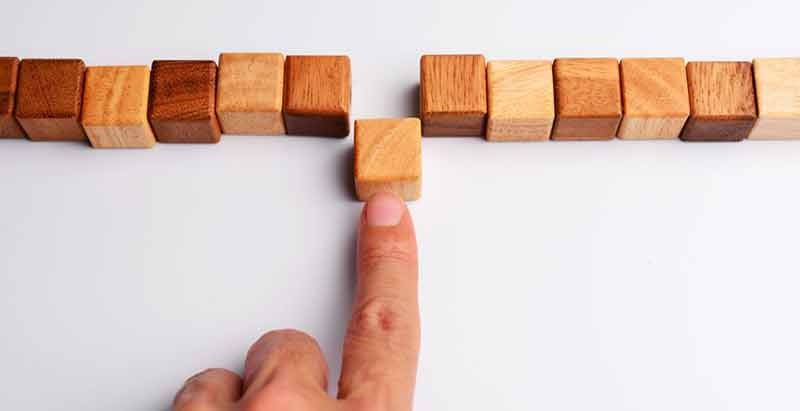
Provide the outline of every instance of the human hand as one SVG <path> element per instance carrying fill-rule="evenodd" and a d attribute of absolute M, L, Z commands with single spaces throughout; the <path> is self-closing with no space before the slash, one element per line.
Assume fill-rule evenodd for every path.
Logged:
<path fill-rule="evenodd" d="M 364 207 L 360 221 L 357 251 L 357 286 L 353 311 L 344 342 L 341 374 L 338 387 L 338 399 L 327 394 L 328 367 L 319 346 L 311 336 L 295 330 L 281 330 L 268 332 L 252 345 L 246 356 L 244 378 L 231 371 L 223 369 L 208 369 L 188 379 L 175 398 L 173 406 L 176 411 L 406 411 L 412 410 L 419 348 L 420 333 L 417 289 L 418 275 L 416 241 L 411 217 L 404 203 L 396 195 L 378 194 L 371 198 Z"/>

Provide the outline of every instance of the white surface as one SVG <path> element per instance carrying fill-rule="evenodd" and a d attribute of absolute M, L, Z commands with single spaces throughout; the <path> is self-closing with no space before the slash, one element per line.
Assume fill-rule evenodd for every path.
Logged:
<path fill-rule="evenodd" d="M 796 410 L 800 408 L 799 258 L 800 142 L 747 142 L 739 144 L 689 144 L 666 142 L 488 144 L 478 139 L 429 139 L 424 142 L 424 199 L 412 206 L 421 247 L 423 346 L 417 393 L 417 410 Z M 297 327 L 313 334 L 321 341 L 335 378 L 352 289 L 354 225 L 361 205 L 352 200 L 349 170 L 351 139 L 225 137 L 219 146 L 160 145 L 151 151 L 95 151 L 78 144 L 0 140 L 0 410 L 164 410 L 184 378 L 206 366 L 240 368 L 245 350 L 261 333 L 275 327 Z M 154 58 L 216 58 L 218 51 L 259 50 L 292 53 L 349 53 L 354 64 L 354 118 L 414 115 L 419 56 L 424 52 L 483 52 L 490 58 L 681 55 L 688 59 L 731 58 L 797 54 L 797 2 L 613 2 L 408 1 L 378 4 L 341 1 L 221 2 L 14 1 L 3 5 L 2 55 L 83 57 L 88 64 L 147 64 Z"/>

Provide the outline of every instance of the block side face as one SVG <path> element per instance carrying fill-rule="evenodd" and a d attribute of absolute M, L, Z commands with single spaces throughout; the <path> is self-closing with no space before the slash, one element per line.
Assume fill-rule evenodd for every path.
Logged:
<path fill-rule="evenodd" d="M 284 84 L 284 56 L 279 53 L 222 53 L 220 57 L 217 90 L 217 113 L 236 112 L 242 113 L 247 112 L 281 112 L 282 108 Z"/>
<path fill-rule="evenodd" d="M 759 118 L 756 122 L 756 124 L 749 135 L 748 139 L 800 139 L 800 118 Z"/>
<path fill-rule="evenodd" d="M 109 126 L 88 126 L 84 127 L 88 138 L 91 144 L 95 148 L 151 148 L 156 142 L 154 135 L 148 123 L 137 125 Z"/>
<path fill-rule="evenodd" d="M 636 117 L 673 117 L 688 116 L 690 111 L 688 86 L 684 60 L 680 58 L 656 58 L 642 59 L 637 58 L 633 59 L 623 59 L 620 64 L 620 74 L 624 115 Z"/>
<path fill-rule="evenodd" d="M 19 123 L 22 127 L 30 139 L 34 141 L 85 141 L 87 138 L 83 129 L 77 117 L 72 118 L 18 118 Z"/>
<path fill-rule="evenodd" d="M 83 94 L 84 64 L 82 60 L 68 59 L 25 59 L 20 62 L 15 114 L 17 118 L 72 118 L 80 115 Z"/>
<path fill-rule="evenodd" d="M 448 113 L 483 114 L 487 113 L 486 66 L 484 57 L 480 55 L 427 55 L 422 57 L 420 68 L 420 87 L 421 97 L 420 108 L 423 116 Z"/>
<path fill-rule="evenodd" d="M 485 114 L 440 113 L 427 115 L 423 114 L 422 121 L 422 132 L 424 136 L 435 137 L 482 137 L 485 133 L 485 128 L 486 118 Z"/>
<path fill-rule="evenodd" d="M 787 58 L 785 59 L 755 59 L 753 65 L 756 89 L 756 93 L 759 117 L 772 118 L 800 118 L 800 58 Z"/>
<path fill-rule="evenodd" d="M 621 117 L 622 109 L 620 83 L 618 64 L 616 59 L 556 59 L 553 64 L 556 116 L 575 117 Z"/>
<path fill-rule="evenodd" d="M 114 126 L 139 125 L 147 122 L 147 112 L 150 78 L 150 69 L 145 66 L 118 66 L 116 67 L 89 67 L 86 71 L 84 98 L 81 121 L 84 126 Z"/>
<path fill-rule="evenodd" d="M 152 129 L 158 142 L 163 143 L 211 144 L 219 143 L 221 136 L 221 130 L 215 117 L 214 119 L 196 120 L 191 121 L 183 120 L 151 120 Z"/>
<path fill-rule="evenodd" d="M 546 141 L 550 139 L 553 123 L 553 119 L 544 119 L 540 120 L 530 119 L 514 119 L 506 120 L 489 118 L 487 122 L 486 133 L 486 139 L 489 141 Z"/>
<path fill-rule="evenodd" d="M 421 178 L 421 122 L 415 118 L 401 119 L 360 120 L 355 123 L 354 146 L 354 176 L 359 181 L 377 182 L 398 181 L 412 181 Z"/>
<path fill-rule="evenodd" d="M 0 57 L 0 116 L 8 116 L 14 113 L 15 100 L 17 89 L 18 72 L 19 64 L 19 59 L 15 57 Z"/>
<path fill-rule="evenodd" d="M 734 120 L 755 119 L 756 115 L 755 91 L 751 63 L 747 62 L 689 62 L 686 67 L 690 101 L 690 108 L 691 116 L 705 119 Z"/>
<path fill-rule="evenodd" d="M 723 141 L 734 142 L 743 140 L 747 137 L 755 124 L 755 119 L 751 120 L 705 120 L 690 117 L 681 135 L 681 139 L 685 141 Z"/>
<path fill-rule="evenodd" d="M 216 87 L 216 63 L 212 61 L 178 61 L 158 60 L 153 62 L 150 77 L 150 93 L 148 109 L 148 117 L 153 121 L 161 120 L 166 121 L 197 121 L 213 119 L 216 121 L 215 105 Z"/>
<path fill-rule="evenodd" d="M 615 138 L 620 119 L 616 118 L 596 117 L 598 118 L 557 118 L 554 124 L 552 135 L 552 140 L 609 140 Z"/>
<path fill-rule="evenodd" d="M 279 112 L 220 112 L 218 116 L 221 128 L 224 134 L 240 135 L 285 135 L 286 131 L 284 123 L 283 114 Z"/>
<path fill-rule="evenodd" d="M 679 137 L 688 117 L 637 117 L 625 116 L 621 122 L 617 136 L 621 139 L 675 139 Z"/>
<path fill-rule="evenodd" d="M 295 114 L 284 111 L 284 122 L 286 129 L 286 134 L 290 135 L 307 136 L 313 136 L 343 138 L 350 135 L 349 115 L 317 115 Z"/>
<path fill-rule="evenodd" d="M 283 108 L 285 112 L 294 115 L 349 115 L 351 100 L 351 70 L 349 56 L 287 56 L 285 63 Z"/>
<path fill-rule="evenodd" d="M 551 61 L 491 61 L 487 67 L 488 91 L 488 115 L 490 120 L 521 120 L 525 119 L 536 120 L 553 120 L 555 112 L 552 65 Z"/>
<path fill-rule="evenodd" d="M 0 138 L 23 138 L 27 136 L 16 119 L 11 114 L 7 114 L 3 115 L 0 115 Z"/>
<path fill-rule="evenodd" d="M 382 182 L 360 181 L 355 182 L 357 198 L 361 201 L 366 201 L 374 195 L 381 192 L 390 192 L 397 195 L 406 201 L 414 201 L 421 198 L 421 179 L 416 179 L 405 181 L 388 181 Z"/>

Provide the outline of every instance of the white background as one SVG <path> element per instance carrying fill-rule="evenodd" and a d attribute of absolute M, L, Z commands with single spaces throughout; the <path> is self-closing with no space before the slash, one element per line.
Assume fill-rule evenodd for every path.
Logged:
<path fill-rule="evenodd" d="M 800 410 L 800 276 L 798 246 L 800 199 L 800 143 L 791 141 L 700 144 L 673 142 L 627 142 L 492 144 L 473 138 L 424 140 L 424 198 L 412 205 L 420 242 L 423 343 L 416 402 L 418 410 Z M 340 346 L 352 295 L 354 231 L 361 205 L 353 200 L 350 165 L 352 139 L 226 136 L 218 146 L 161 145 L 145 151 L 96 151 L 83 144 L 0 141 L 0 410 L 165 410 L 185 377 L 208 366 L 240 368 L 248 345 L 263 332 L 276 327 L 297 327 L 317 336 L 330 362 L 333 383 L 338 375 Z M 155 58 L 216 58 L 219 51 L 269 51 L 349 54 L 353 62 L 353 118 L 416 115 L 419 55 L 438 52 L 484 53 L 489 58 L 546 58 L 576 56 L 682 56 L 689 60 L 798 55 L 797 2 L 607 1 L 600 2 L 422 1 L 375 2 L 335 1 L 72 1 L 14 1 L 3 4 L 0 54 L 28 57 L 82 57 L 89 65 L 148 64 Z"/>

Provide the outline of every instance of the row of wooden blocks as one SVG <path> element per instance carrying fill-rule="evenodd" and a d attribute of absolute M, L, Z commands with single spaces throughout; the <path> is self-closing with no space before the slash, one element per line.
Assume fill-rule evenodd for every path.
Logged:
<path fill-rule="evenodd" d="M 109 66 L 87 67 L 80 59 L 36 59 L 0 58 L 0 137 L 27 137 L 39 141 L 89 140 L 94 148 L 111 147 L 146 148 L 158 142 L 175 143 L 217 143 L 222 134 L 263 135 L 284 134 L 347 137 L 350 133 L 351 76 L 350 59 L 346 56 L 284 56 L 278 53 L 222 53 L 219 59 L 219 68 L 215 61 L 159 60 L 152 62 L 152 69 L 146 66 Z"/>
<path fill-rule="evenodd" d="M 420 109 L 424 136 L 484 136 L 491 141 L 562 140 L 649 139 L 682 139 L 688 141 L 740 141 L 744 139 L 777 139 L 800 138 L 800 58 L 774 58 L 756 59 L 751 62 L 685 62 L 682 58 L 575 58 L 548 60 L 490 61 L 487 66 L 483 55 L 425 55 L 420 61 Z"/>

